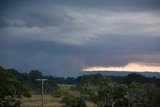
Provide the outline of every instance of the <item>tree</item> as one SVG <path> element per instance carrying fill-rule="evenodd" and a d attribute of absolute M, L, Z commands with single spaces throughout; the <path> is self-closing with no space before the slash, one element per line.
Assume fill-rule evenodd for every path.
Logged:
<path fill-rule="evenodd" d="M 118 105 L 118 107 L 124 107 L 126 106 L 125 102 L 125 98 L 124 97 L 126 93 L 126 87 L 128 86 L 124 85 L 121 85 L 114 82 L 109 78 L 106 76 L 104 76 L 100 78 L 97 81 L 97 94 L 95 93 L 92 98 L 93 98 L 93 101 L 100 107 L 112 107 L 110 106 L 114 107 Z"/>
<path fill-rule="evenodd" d="M 123 84 L 116 84 L 114 85 L 114 89 L 113 98 L 112 107 L 116 106 L 121 107 L 126 107 L 127 106 L 127 102 L 125 97 L 127 88 L 127 86 Z"/>
<path fill-rule="evenodd" d="M 72 95 L 67 95 L 62 99 L 62 103 L 65 103 L 65 106 L 63 107 L 87 107 L 83 99 L 79 97 L 76 97 Z"/>
<path fill-rule="evenodd" d="M 58 99 L 56 100 L 58 101 L 61 96 L 62 98 L 63 93 L 64 94 L 62 90 L 61 90 L 59 86 L 55 86 L 57 87 L 54 87 L 51 93 L 51 96 Z"/>
<path fill-rule="evenodd" d="M 97 102 L 96 102 L 99 107 L 106 107 L 107 105 L 107 107 L 112 105 L 113 99 L 114 89 L 115 91 L 114 86 L 115 84 L 110 80 L 111 79 L 105 76 L 104 76 L 102 77 L 97 81 L 97 86 L 98 94 L 97 98 L 98 96 L 97 100 L 98 98 Z"/>
<path fill-rule="evenodd" d="M 42 73 L 38 70 L 34 70 L 30 71 L 30 73 L 28 75 L 30 79 L 31 83 L 30 85 L 31 85 L 32 90 L 36 90 L 37 93 L 41 93 L 41 83 L 36 81 L 36 79 L 42 78 Z"/>
<path fill-rule="evenodd" d="M 153 84 L 146 83 L 142 85 L 143 90 L 144 88 L 144 93 L 145 93 L 143 97 L 143 99 L 145 107 L 160 107 L 160 88 L 158 88 Z"/>
<path fill-rule="evenodd" d="M 127 93 L 125 97 L 126 99 L 127 97 L 128 103 L 128 107 L 145 107 L 144 100 L 145 102 L 145 96 L 146 92 L 144 88 L 142 88 L 142 85 L 140 83 L 134 82 L 132 83 L 128 86 Z"/>
<path fill-rule="evenodd" d="M 92 92 L 91 88 L 91 84 L 92 76 L 90 75 L 85 75 L 80 78 L 80 82 L 77 84 L 77 88 L 80 92 L 81 96 L 81 98 L 85 100 L 89 100 L 90 99 L 90 95 Z"/>
<path fill-rule="evenodd" d="M 44 90 L 46 94 L 50 94 L 54 91 L 52 90 L 58 87 L 58 86 L 55 81 L 55 79 L 51 76 L 44 76 L 42 77 L 48 80 L 45 82 L 44 87 L 45 90 Z"/>
<path fill-rule="evenodd" d="M 23 97 L 21 96 L 28 97 L 29 99 L 30 95 L 27 90 L 26 90 L 21 82 L 15 79 L 14 78 L 11 74 L 7 73 L 5 69 L 1 66 L 0 67 L 0 76 L 1 74 L 0 79 L 0 97 L 1 95 L 0 100 L 0 107 L 20 107 L 20 102 L 19 98 Z"/>
<path fill-rule="evenodd" d="M 127 84 L 131 84 L 132 82 L 145 83 L 146 81 L 146 80 L 145 76 L 144 76 L 140 74 L 134 73 L 130 73 L 132 74 L 128 74 L 126 77 L 127 80 Z"/>

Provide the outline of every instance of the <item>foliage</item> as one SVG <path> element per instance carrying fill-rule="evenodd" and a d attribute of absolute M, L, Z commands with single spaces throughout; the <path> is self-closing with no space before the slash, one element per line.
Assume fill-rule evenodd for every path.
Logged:
<path fill-rule="evenodd" d="M 9 69 L 5 71 L 13 75 L 14 79 L 18 80 L 19 81 L 23 84 L 24 84 L 24 85 L 28 90 L 37 93 L 35 94 L 40 94 L 41 92 L 41 82 L 35 80 L 39 78 L 44 78 L 48 80 L 44 83 L 44 92 L 46 93 L 50 93 L 52 92 L 52 88 L 57 86 L 57 85 L 53 77 L 54 76 L 43 76 L 41 72 L 37 70 L 31 70 L 30 73 L 26 74 L 28 73 L 20 73 L 14 69 Z"/>
<path fill-rule="evenodd" d="M 109 76 L 111 79 L 117 83 L 123 84 L 127 84 L 128 85 L 132 83 L 132 82 L 136 82 L 142 84 L 147 83 L 154 84 L 158 87 L 160 87 L 160 78 L 152 77 L 146 77 L 140 74 L 136 73 L 131 73 L 126 76 Z"/>
<path fill-rule="evenodd" d="M 63 94 L 64 96 L 64 93 L 60 88 L 59 86 L 55 87 L 54 87 L 51 93 L 51 96 L 58 99 L 57 100 L 58 102 L 59 98 L 61 98 Z"/>
<path fill-rule="evenodd" d="M 22 85 L 23 83 L 27 89 L 36 91 L 36 92 L 40 91 L 41 86 L 40 82 L 35 81 L 35 79 L 40 78 L 46 78 L 47 80 L 44 85 L 45 93 L 47 93 L 51 94 L 54 98 L 61 99 L 63 98 L 62 102 L 66 104 L 65 106 L 68 107 L 86 107 L 85 102 L 92 102 L 96 103 L 99 107 L 160 107 L 160 79 L 155 77 L 151 78 L 146 77 L 140 74 L 133 73 L 129 74 L 126 76 L 106 76 L 99 74 L 90 75 L 86 75 L 80 76 L 76 78 L 72 77 L 65 78 L 63 77 L 43 76 L 41 72 L 37 70 L 33 70 L 29 73 L 20 73 L 16 70 L 12 69 L 5 70 L 5 69 L 1 67 L 1 72 L 0 72 L 2 76 L 0 78 L 0 93 L 2 97 L 1 100 L 1 106 L 2 104 L 19 105 L 20 102 L 16 99 L 14 98 L 19 98 L 24 95 L 25 97 L 27 92 Z M 57 83 L 61 83 L 62 85 L 57 86 L 56 82 Z M 8 101 L 9 99 L 10 103 L 4 103 Z M 78 92 L 77 96 L 76 92 Z M 3 96 L 8 96 L 6 97 Z M 14 100 L 11 99 L 13 98 Z"/>
<path fill-rule="evenodd" d="M 125 98 L 128 103 L 128 107 L 159 107 L 160 105 L 159 100 L 160 102 L 159 98 L 160 100 L 160 89 L 155 86 L 156 85 L 145 83 L 146 84 L 142 84 L 135 82 L 134 82 L 130 84 L 126 90 L 126 93 Z"/>
<path fill-rule="evenodd" d="M 51 94 L 53 90 L 54 89 L 58 87 L 58 85 L 57 85 L 55 80 L 54 80 L 53 76 L 44 76 L 42 77 L 48 80 L 44 83 L 44 89 L 46 90 L 44 90 L 46 94 Z"/>
<path fill-rule="evenodd" d="M 97 87 L 98 95 L 97 98 L 98 96 L 97 101 L 96 103 L 99 105 L 97 106 L 103 107 L 107 106 L 112 105 L 114 98 L 113 100 L 114 96 L 115 88 L 116 87 L 114 83 L 107 77 L 103 76 L 105 77 L 100 78 L 97 82 Z"/>
<path fill-rule="evenodd" d="M 87 107 L 83 99 L 78 97 L 76 97 L 72 95 L 66 95 L 62 100 L 63 103 L 65 103 L 65 106 L 63 107 Z"/>
<path fill-rule="evenodd" d="M 83 77 L 81 78 L 79 83 L 77 84 L 76 88 L 80 91 L 81 95 L 81 98 L 86 100 L 90 100 L 90 95 L 93 93 L 91 87 L 92 83 L 91 85 L 92 77 L 93 76 L 87 75 L 83 75 L 85 76 L 81 76 Z"/>
<path fill-rule="evenodd" d="M 29 99 L 30 95 L 26 89 L 24 87 L 21 82 L 15 79 L 14 78 L 11 74 L 7 73 L 5 69 L 4 68 L 0 66 L 0 76 L 1 74 L 0 79 L 0 97 L 1 95 L 0 100 L 0 107 L 19 107 L 20 105 L 20 101 L 17 99 L 19 98 L 23 97 L 21 96 L 28 97 Z"/>
<path fill-rule="evenodd" d="M 146 77 L 140 74 L 136 73 L 131 73 L 126 76 L 106 76 L 108 77 L 115 82 L 121 84 L 126 84 L 128 85 L 132 83 L 133 82 L 137 82 L 142 84 L 147 83 L 155 84 L 158 87 L 160 87 L 160 78 L 152 77 Z M 57 83 L 60 84 L 76 84 L 80 83 L 81 79 L 85 76 L 87 75 L 82 75 L 84 76 L 78 76 L 77 78 L 71 77 L 63 78 L 65 77 L 56 77 L 54 78 Z M 103 76 L 103 75 L 99 73 L 97 74 L 89 74 L 91 75 L 88 75 L 92 77 L 91 81 L 93 85 L 94 84 L 95 85 L 97 80 Z"/>
<path fill-rule="evenodd" d="M 142 89 L 143 89 L 146 91 L 142 93 L 145 93 L 143 97 L 145 106 L 148 107 L 160 107 L 160 88 L 157 88 L 154 84 L 150 84 L 146 83 L 142 85 Z"/>
<path fill-rule="evenodd" d="M 103 76 L 98 79 L 97 78 L 97 83 L 96 85 L 97 89 L 93 91 L 93 86 L 91 86 L 92 82 L 91 84 L 92 78 L 88 76 L 84 76 L 78 85 L 79 86 L 79 90 L 85 95 L 82 96 L 86 96 L 88 95 L 89 99 L 95 103 L 100 107 L 139 107 L 159 107 L 160 103 L 159 104 L 160 98 L 160 88 L 157 87 L 153 84 L 147 84 L 149 83 L 142 84 L 138 82 L 132 82 L 131 84 L 127 85 L 123 84 L 119 84 L 112 81 L 109 77 L 105 76 Z M 84 97 L 80 97 L 83 98 L 85 99 L 83 100 L 88 100 Z M 90 94 L 89 93 L 89 92 L 94 92 Z"/>

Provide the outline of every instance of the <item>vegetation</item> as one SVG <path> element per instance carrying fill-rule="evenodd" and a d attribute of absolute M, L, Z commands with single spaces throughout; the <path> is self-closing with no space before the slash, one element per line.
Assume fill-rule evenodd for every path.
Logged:
<path fill-rule="evenodd" d="M 76 97 L 72 95 L 66 95 L 62 100 L 63 103 L 65 103 L 65 106 L 63 107 L 86 107 L 86 105 L 84 99 L 83 99 L 80 97 Z"/>
<path fill-rule="evenodd" d="M 12 74 L 14 78 L 15 79 L 19 81 L 23 84 L 24 84 L 24 85 L 28 90 L 34 94 L 40 94 L 41 92 L 41 82 L 36 81 L 36 79 L 46 78 L 47 80 L 44 85 L 45 91 L 46 94 L 51 93 L 54 87 L 58 86 L 57 85 L 53 77 L 51 76 L 43 76 L 41 72 L 37 70 L 33 70 L 29 72 L 31 73 L 26 74 L 28 73 L 21 73 L 14 69 L 10 69 L 6 70 L 6 72 Z"/>
<path fill-rule="evenodd" d="M 41 72 L 37 70 L 33 70 L 29 73 L 20 73 L 14 69 L 10 69 L 6 70 L 2 67 L 0 67 L 0 71 L 1 75 L 0 80 L 0 95 L 2 96 L 0 99 L 0 106 L 5 107 L 16 107 L 20 106 L 20 100 L 24 107 L 26 102 L 38 102 L 40 107 L 40 95 L 37 95 L 37 101 L 32 97 L 30 100 L 25 100 L 24 98 L 21 100 L 17 98 L 22 98 L 22 96 L 26 97 L 30 97 L 28 91 L 32 93 L 33 96 L 35 96 L 35 94 L 40 94 L 41 83 L 35 80 L 38 78 L 46 78 L 48 81 L 44 85 L 45 96 L 49 96 L 51 97 L 46 97 L 45 104 L 52 106 L 55 104 L 59 104 L 56 106 L 60 107 L 64 106 L 65 107 L 93 107 L 91 106 L 100 107 L 160 107 L 160 79 L 155 77 L 151 78 L 146 77 L 142 75 L 133 73 L 123 77 L 107 76 L 99 74 L 91 75 L 85 75 L 77 77 L 78 78 L 72 77 L 65 78 L 63 77 L 43 76 Z M 35 104 L 37 103 L 32 103 Z"/>
<path fill-rule="evenodd" d="M 14 79 L 12 75 L 6 72 L 6 70 L 2 67 L 0 65 L 0 107 L 18 107 L 20 106 L 20 102 L 19 97 L 20 99 L 23 95 L 23 97 L 28 97 L 29 99 L 30 95 L 27 90 L 26 90 L 21 82 L 15 79 Z"/>

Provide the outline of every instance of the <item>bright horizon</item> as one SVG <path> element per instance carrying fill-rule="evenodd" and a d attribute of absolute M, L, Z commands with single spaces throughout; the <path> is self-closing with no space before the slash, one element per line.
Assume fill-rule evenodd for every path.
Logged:
<path fill-rule="evenodd" d="M 147 63 L 133 62 L 129 63 L 127 65 L 123 66 L 118 66 L 112 67 L 114 66 L 107 66 L 109 67 L 105 66 L 89 66 L 83 69 L 83 71 L 120 71 L 135 72 L 160 72 L 160 66 L 155 64 Z"/>

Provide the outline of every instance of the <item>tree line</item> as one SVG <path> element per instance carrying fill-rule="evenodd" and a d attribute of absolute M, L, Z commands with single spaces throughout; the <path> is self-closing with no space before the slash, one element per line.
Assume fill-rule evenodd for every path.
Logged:
<path fill-rule="evenodd" d="M 126 76 L 106 76 L 108 77 L 115 82 L 121 84 L 129 84 L 133 82 L 137 82 L 142 84 L 145 83 L 149 83 L 154 84 L 158 87 L 160 87 L 160 78 L 152 77 L 146 77 L 143 75 L 136 73 L 131 73 Z M 73 77 L 66 77 L 68 78 L 60 77 L 54 77 L 55 80 L 57 84 L 76 84 L 80 82 L 81 78 L 84 78 L 82 77 L 86 75 L 81 75 L 83 76 Z M 100 73 L 96 73 L 98 74 L 90 74 L 91 77 L 93 77 L 92 82 L 93 83 L 95 83 L 97 79 L 98 78 L 104 76 Z"/>
<path fill-rule="evenodd" d="M 27 86 L 27 88 L 32 89 L 32 88 L 35 89 L 36 87 L 40 87 L 37 85 L 41 85 L 34 79 L 40 78 L 44 78 L 48 79 L 47 86 L 47 87 L 51 85 L 52 86 L 56 86 L 56 84 L 76 84 L 80 82 L 81 78 L 84 78 L 82 77 L 86 75 L 84 75 L 76 77 L 57 77 L 49 75 L 47 76 L 42 75 L 42 74 L 43 73 L 38 70 L 32 70 L 28 73 L 21 73 L 18 71 L 14 69 L 7 69 L 6 71 L 11 74 L 14 75 L 15 79 L 17 79 Z M 160 87 L 160 78 L 152 77 L 146 77 L 143 75 L 136 73 L 132 73 L 125 76 L 106 76 L 108 77 L 115 82 L 121 84 L 129 84 L 133 82 L 137 82 L 142 84 L 145 83 L 149 83 L 154 84 L 158 87 Z M 100 73 L 96 73 L 98 74 L 90 74 L 91 77 L 93 77 L 92 82 L 93 83 L 95 83 L 97 78 L 104 76 Z"/>

